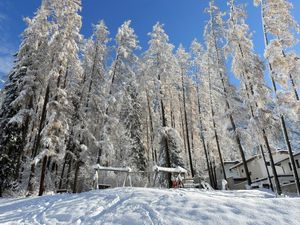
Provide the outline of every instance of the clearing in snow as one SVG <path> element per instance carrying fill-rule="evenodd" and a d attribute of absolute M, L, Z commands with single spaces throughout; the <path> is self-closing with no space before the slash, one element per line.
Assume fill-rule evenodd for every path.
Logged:
<path fill-rule="evenodd" d="M 299 224 L 300 218 L 300 198 L 276 198 L 273 194 L 266 192 L 257 190 L 245 191 L 207 191 L 196 189 L 157 189 L 135 188 L 114 188 L 116 189 L 99 190 L 78 194 L 71 194 L 51 195 L 31 198 L 11 199 L 0 199 L 0 224 L 122 224 L 126 225 L 143 224 L 172 224 L 170 225 L 181 224 L 185 225 L 194 224 L 216 225 L 229 224 L 251 224 L 255 225 L 278 224 L 294 225 Z"/>

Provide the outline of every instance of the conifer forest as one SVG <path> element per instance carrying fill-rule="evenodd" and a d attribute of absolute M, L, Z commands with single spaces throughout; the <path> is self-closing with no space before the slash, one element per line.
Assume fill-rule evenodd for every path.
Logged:
<path fill-rule="evenodd" d="M 157 22 L 148 33 L 148 48 L 141 49 L 137 35 L 132 27 L 133 21 L 125 21 L 119 28 L 114 38 L 103 20 L 93 26 L 93 33 L 89 38 L 81 35 L 82 19 L 81 13 L 82 7 L 81 0 L 43 0 L 32 18 L 25 18 L 26 28 L 23 32 L 21 44 L 14 58 L 14 64 L 0 93 L 0 195 L 12 195 L 33 196 L 64 189 L 75 193 L 90 190 L 95 183 L 94 166 L 124 168 L 129 167 L 135 172 L 131 175 L 133 187 L 144 187 L 146 183 L 151 183 L 153 166 L 172 168 L 179 166 L 186 169 L 189 177 L 199 177 L 208 181 L 213 188 L 217 188 L 216 167 L 224 168 L 225 161 L 239 161 L 244 165 L 246 182 L 250 186 L 253 181 L 246 160 L 255 155 L 260 155 L 270 160 L 266 163 L 273 175 L 276 193 L 281 193 L 272 151 L 287 150 L 297 190 L 300 191 L 299 175 L 294 154 L 300 152 L 300 103 L 299 99 L 300 71 L 300 57 L 295 48 L 300 27 L 291 12 L 293 6 L 289 0 L 259 0 L 249 1 L 261 10 L 261 19 L 264 44 L 264 55 L 259 55 L 254 49 L 252 31 L 247 23 L 247 7 L 236 0 L 227 0 L 227 10 L 221 10 L 214 0 L 207 1 L 206 13 L 209 18 L 202 33 L 205 41 L 194 40 L 188 48 L 172 45 L 163 23 Z M 108 172 L 100 175 L 107 181 L 112 181 L 117 186 L 122 186 L 122 179 L 118 173 Z M 161 175 L 157 186 L 170 187 L 171 177 Z M 238 81 L 238 85 L 231 82 L 231 76 Z"/>

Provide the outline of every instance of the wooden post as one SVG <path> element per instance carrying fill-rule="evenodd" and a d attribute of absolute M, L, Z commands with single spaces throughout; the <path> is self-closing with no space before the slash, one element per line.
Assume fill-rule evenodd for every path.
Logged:
<path fill-rule="evenodd" d="M 128 180 L 129 178 L 130 187 L 132 187 L 132 182 L 131 175 L 129 173 Z"/>
<path fill-rule="evenodd" d="M 123 187 L 127 186 L 126 185 L 126 182 L 128 177 L 128 173 L 127 172 L 125 178 L 123 182 Z"/>
<path fill-rule="evenodd" d="M 153 186 L 155 186 L 156 181 L 158 174 L 159 173 L 155 172 L 154 179 Z"/>

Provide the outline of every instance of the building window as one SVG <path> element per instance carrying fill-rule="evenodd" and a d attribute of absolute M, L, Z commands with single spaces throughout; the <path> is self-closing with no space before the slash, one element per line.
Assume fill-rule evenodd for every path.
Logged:
<path fill-rule="evenodd" d="M 290 162 L 288 163 L 291 171 L 292 171 L 292 167 Z"/>
<path fill-rule="evenodd" d="M 300 168 L 299 160 L 296 160 L 297 169 L 298 168 Z"/>

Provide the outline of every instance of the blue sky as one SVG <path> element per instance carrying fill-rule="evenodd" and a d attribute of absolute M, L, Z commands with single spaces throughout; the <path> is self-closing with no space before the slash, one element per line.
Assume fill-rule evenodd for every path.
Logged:
<path fill-rule="evenodd" d="M 81 13 L 83 17 L 83 23 L 82 34 L 88 37 L 92 31 L 91 25 L 102 19 L 104 19 L 111 32 L 111 36 L 114 36 L 119 26 L 126 20 L 131 19 L 133 28 L 134 28 L 139 38 L 141 46 L 145 50 L 147 47 L 148 38 L 147 33 L 151 31 L 153 25 L 158 21 L 165 24 L 165 31 L 169 34 L 171 42 L 177 46 L 181 43 L 187 48 L 194 38 L 202 41 L 204 27 L 208 17 L 203 11 L 208 4 L 208 0 L 82 0 L 83 9 Z M 20 35 L 26 26 L 21 19 L 26 16 L 32 17 L 37 8 L 39 7 L 41 0 L 0 0 L 0 75 L 6 73 L 10 70 L 13 60 L 12 55 L 18 48 L 20 41 Z M 254 35 L 255 49 L 261 56 L 264 48 L 261 29 L 260 12 L 259 8 L 253 7 L 253 0 L 235 0 L 239 3 L 246 3 L 248 11 L 248 22 Z M 292 0 L 294 7 L 293 13 L 296 19 L 300 22 L 300 14 L 295 12 L 300 12 L 300 0 Z M 217 4 L 224 10 L 227 9 L 226 0 L 216 0 Z M 295 49 L 300 53 L 300 43 Z"/>

